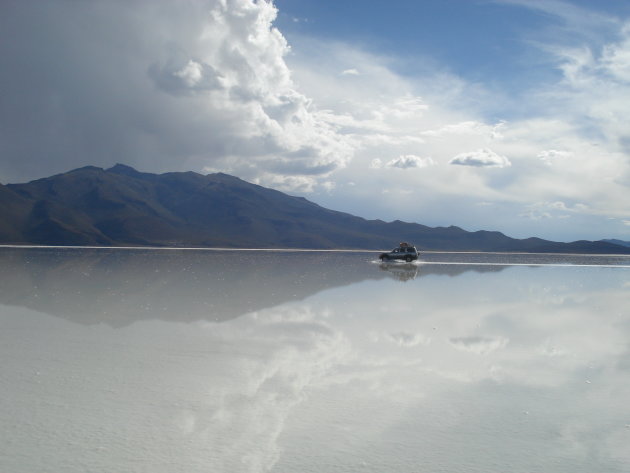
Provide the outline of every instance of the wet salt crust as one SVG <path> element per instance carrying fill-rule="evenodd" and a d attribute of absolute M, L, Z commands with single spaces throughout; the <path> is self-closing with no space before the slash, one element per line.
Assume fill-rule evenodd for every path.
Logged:
<path fill-rule="evenodd" d="M 380 264 L 373 253 L 335 253 L 105 250 L 13 249 L 0 249 L 0 382 L 0 470 L 9 472 L 314 472 L 351 471 L 374 472 L 629 472 L 630 419 L 626 401 L 630 396 L 630 316 L 628 309 L 630 285 L 630 257 L 535 255 L 423 254 L 419 264 Z"/>

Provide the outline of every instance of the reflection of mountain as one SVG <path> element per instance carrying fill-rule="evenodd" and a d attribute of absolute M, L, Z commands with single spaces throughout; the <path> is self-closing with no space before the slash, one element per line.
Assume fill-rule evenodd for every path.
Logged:
<path fill-rule="evenodd" d="M 414 279 L 419 276 L 434 275 L 456 276 L 465 272 L 471 271 L 478 272 L 497 272 L 502 270 L 507 266 L 497 263 L 497 265 L 477 264 L 463 264 L 459 265 L 443 264 L 404 263 L 398 262 L 389 262 L 378 265 L 381 270 L 387 272 L 389 276 L 397 280 L 404 282 Z"/>
<path fill-rule="evenodd" d="M 381 271 L 372 263 L 373 255 L 368 253 L 248 252 L 227 252 L 171 250 L 137 250 L 1 249 L 0 254 L 0 303 L 25 307 L 82 323 L 105 323 L 115 326 L 125 325 L 142 319 L 158 319 L 182 321 L 204 320 L 215 321 L 227 320 L 243 314 L 306 298 L 323 290 L 372 279 L 391 277 L 400 280 L 396 272 Z M 477 267 L 428 265 L 421 268 L 419 275 L 438 274 L 458 274 Z"/>

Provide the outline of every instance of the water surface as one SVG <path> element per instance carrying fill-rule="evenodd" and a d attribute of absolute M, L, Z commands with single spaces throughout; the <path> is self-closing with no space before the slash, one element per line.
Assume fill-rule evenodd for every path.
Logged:
<path fill-rule="evenodd" d="M 21 249 L 0 249 L 0 386 L 0 470 L 14 472 L 351 472 L 625 472 L 630 470 L 630 414 L 626 404 L 630 396 L 630 257 L 536 255 L 424 254 L 422 264 L 378 264 L 373 253 L 338 253 Z"/>

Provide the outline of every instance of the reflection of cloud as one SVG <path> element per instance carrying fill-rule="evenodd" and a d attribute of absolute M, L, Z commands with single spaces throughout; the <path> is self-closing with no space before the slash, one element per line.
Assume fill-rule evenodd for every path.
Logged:
<path fill-rule="evenodd" d="M 502 338 L 490 338 L 475 336 L 469 337 L 460 337 L 450 338 L 449 340 L 452 345 L 459 349 L 482 355 L 490 353 L 498 349 L 503 348 L 508 344 L 508 339 Z"/>
<path fill-rule="evenodd" d="M 430 344 L 431 340 L 429 337 L 427 337 L 420 333 L 397 332 L 395 333 L 389 333 L 385 335 L 387 339 L 402 347 L 413 347 L 419 345 L 426 345 Z"/>
<path fill-rule="evenodd" d="M 544 356 L 551 357 L 559 357 L 567 355 L 567 351 L 553 343 L 549 339 L 538 348 L 538 353 Z"/>
<path fill-rule="evenodd" d="M 372 465 L 394 458 L 409 465 L 424 463 L 429 471 L 454 471 L 472 458 L 475 470 L 486 471 L 488 462 L 497 461 L 497 449 L 488 449 L 488 442 L 507 447 L 498 453 L 508 455 L 496 470 L 543 471 L 545 465 L 557 465 L 558 455 L 581 459 L 596 451 L 603 471 L 617 471 L 608 465 L 629 460 L 624 445 L 627 404 L 630 387 L 627 374 L 628 332 L 626 269 L 509 267 L 502 272 L 469 272 L 457 278 L 437 271 L 402 285 L 381 276 L 382 272 L 364 262 L 349 272 L 372 273 L 378 277 L 347 280 L 317 294 L 307 292 L 285 304 L 257 310 L 223 322 L 144 321 L 113 329 L 104 324 L 84 326 L 14 307 L 0 306 L 0 322 L 7 321 L 12 330 L 0 330 L 0 347 L 9 387 L 17 377 L 34 397 L 12 396 L 10 404 L 0 402 L 0 417 L 9 419 L 25 442 L 13 442 L 27 449 L 41 441 L 47 446 L 77 435 L 76 424 L 66 417 L 88 413 L 79 424 L 93 434 L 80 441 L 81 454 L 91 455 L 107 446 L 106 458 L 126 458 L 142 449 L 148 462 L 165 465 L 165 458 L 187 471 L 223 471 L 249 473 L 268 471 L 306 471 L 315 461 L 335 460 L 338 470 L 355 471 L 357 457 Z M 276 266 L 290 265 L 291 257 L 260 257 L 257 264 L 240 265 L 227 287 L 259 273 L 250 286 L 239 286 L 244 293 L 262 285 L 259 295 L 297 289 L 299 285 L 288 286 L 293 278 L 312 285 L 310 269 L 326 280 L 335 268 L 298 255 L 299 267 L 285 279 L 275 274 Z M 104 284 L 120 277 L 136 288 L 130 273 L 119 272 L 109 263 Z M 76 267 L 57 258 L 57 278 L 67 277 Z M 168 294 L 179 303 L 188 297 L 185 284 Z M 209 272 L 217 278 L 231 275 L 217 260 Z M 203 273 L 199 267 L 189 263 L 187 285 Z M 521 453 L 524 442 L 537 452 L 536 458 Z M 87 273 L 98 269 L 88 258 L 81 268 Z M 154 296 L 175 280 L 161 279 Z M 46 275 L 42 264 L 31 260 L 38 276 Z M 134 434 L 120 446 L 120 430 Z M 24 411 L 35 421 L 18 422 Z M 213 278 L 201 277 L 204 286 L 211 287 Z M 79 292 L 67 292 L 65 298 L 81 298 Z M 68 405 L 73 400 L 72 410 L 49 408 Z M 21 280 L 29 291 L 34 287 L 29 280 Z M 111 298 L 105 308 L 118 310 Z M 153 269 L 175 271 L 163 264 Z M 331 453 L 330 445 L 344 445 Z M 449 456 L 454 444 L 462 447 Z"/>
<path fill-rule="evenodd" d="M 206 329 L 212 331 L 231 346 L 247 347 L 247 355 L 232 355 L 225 359 L 224 379 L 216 379 L 208 409 L 211 418 L 202 420 L 196 433 L 203 436 L 213 449 L 215 460 L 208 465 L 210 471 L 258 472 L 270 470 L 281 455 L 278 439 L 285 428 L 285 423 L 292 409 L 307 398 L 306 389 L 316 386 L 329 376 L 332 369 L 347 358 L 350 348 L 345 336 L 326 322 L 326 314 L 315 312 L 303 305 L 258 312 L 233 322 L 232 326 L 225 325 L 220 328 L 213 324 L 205 324 Z M 181 424 L 188 430 L 191 422 L 184 411 Z"/>

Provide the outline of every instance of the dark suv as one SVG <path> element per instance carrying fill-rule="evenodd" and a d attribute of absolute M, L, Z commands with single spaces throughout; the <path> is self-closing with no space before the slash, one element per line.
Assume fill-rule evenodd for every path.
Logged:
<path fill-rule="evenodd" d="M 410 262 L 418 259 L 418 252 L 414 246 L 406 245 L 402 245 L 387 253 L 382 253 L 379 257 L 381 261 L 402 260 L 408 262 Z"/>

